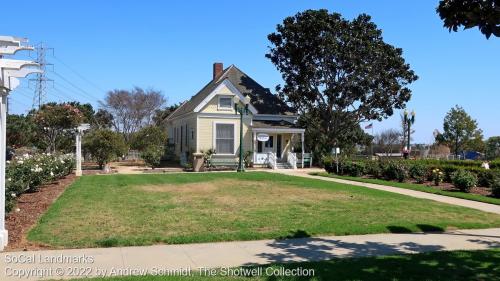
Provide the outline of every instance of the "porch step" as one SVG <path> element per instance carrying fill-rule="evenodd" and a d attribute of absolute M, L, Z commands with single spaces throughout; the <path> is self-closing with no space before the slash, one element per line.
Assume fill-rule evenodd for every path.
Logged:
<path fill-rule="evenodd" d="M 280 162 L 276 163 L 276 168 L 279 169 L 292 169 L 292 167 L 289 163 L 285 162 Z"/>

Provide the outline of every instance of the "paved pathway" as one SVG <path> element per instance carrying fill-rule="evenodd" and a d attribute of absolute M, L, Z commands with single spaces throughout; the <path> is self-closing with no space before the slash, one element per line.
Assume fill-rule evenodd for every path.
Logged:
<path fill-rule="evenodd" d="M 356 257 L 379 255 L 465 249 L 473 250 L 500 247 L 500 228 L 477 230 L 465 230 L 436 233 L 386 234 L 335 236 L 282 240 L 268 240 L 176 245 L 164 245 L 137 247 L 81 249 L 39 251 L 11 252 L 0 253 L 0 280 L 29 280 L 70 278 L 90 276 L 131 275 L 153 274 L 157 272 L 169 270 L 186 271 L 192 270 L 193 274 L 198 274 L 199 268 L 214 268 L 261 264 L 328 260 L 333 258 Z M 32 273 L 29 277 L 17 277 L 8 275 Z M 43 263 L 39 261 L 54 260 L 56 261 Z M 63 259 L 77 259 L 68 262 Z"/>
<path fill-rule="evenodd" d="M 322 180 L 359 186 L 380 190 L 401 194 L 419 198 L 427 199 L 449 204 L 457 205 L 492 213 L 500 214 L 500 205 L 491 204 L 475 201 L 440 195 L 423 192 L 407 189 L 395 187 L 376 184 L 359 182 L 355 181 L 334 178 L 309 175 L 310 172 L 323 171 L 325 170 L 313 169 L 306 169 L 304 170 L 268 170 L 270 171 L 290 175 Z"/>

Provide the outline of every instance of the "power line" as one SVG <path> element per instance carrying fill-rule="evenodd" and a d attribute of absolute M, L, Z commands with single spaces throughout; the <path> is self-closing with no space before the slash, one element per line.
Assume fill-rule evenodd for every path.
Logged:
<path fill-rule="evenodd" d="M 55 59 L 60 63 L 66 67 L 75 74 L 90 85 L 91 85 L 98 90 L 103 92 L 107 92 L 104 90 L 99 86 L 93 82 L 86 78 L 81 74 L 73 68 L 68 65 L 68 64 L 64 62 L 59 58 L 55 56 L 54 55 L 54 59 Z"/>
<path fill-rule="evenodd" d="M 60 83 L 55 83 L 55 85 L 54 90 L 55 90 L 62 94 L 66 96 L 66 91 L 69 93 L 73 94 L 73 95 L 81 97 L 84 96 L 82 93 L 76 91 L 72 88 L 69 87 L 64 84 Z M 91 97 L 90 99 L 89 97 L 85 95 L 85 99 L 87 99 L 91 101 L 95 99 L 96 98 Z M 68 95 L 69 99 L 73 99 L 75 97 L 73 96 L 69 96 Z M 60 88 L 63 88 L 65 91 L 61 91 Z"/>
<path fill-rule="evenodd" d="M 83 94 L 90 98 L 91 99 L 97 99 L 97 98 L 90 94 L 86 91 L 81 88 L 58 73 L 54 71 L 51 72 L 54 74 L 70 85 L 74 88 L 78 90 Z"/>

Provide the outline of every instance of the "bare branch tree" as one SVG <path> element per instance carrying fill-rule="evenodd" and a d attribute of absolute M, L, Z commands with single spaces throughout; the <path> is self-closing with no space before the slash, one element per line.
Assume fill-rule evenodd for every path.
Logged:
<path fill-rule="evenodd" d="M 109 112 L 113 117 L 112 123 L 115 130 L 123 134 L 127 142 L 129 142 L 131 134 L 137 131 L 141 128 L 152 124 L 155 113 L 158 110 L 166 103 L 165 97 L 158 91 L 150 89 L 148 90 L 144 90 L 136 86 L 133 90 L 114 90 L 108 92 L 104 100 L 99 102 L 100 106 Z"/>
<path fill-rule="evenodd" d="M 378 147 L 380 151 L 386 154 L 387 156 L 395 151 L 397 151 L 402 137 L 401 132 L 395 129 L 388 129 L 375 136 L 375 143 Z"/>

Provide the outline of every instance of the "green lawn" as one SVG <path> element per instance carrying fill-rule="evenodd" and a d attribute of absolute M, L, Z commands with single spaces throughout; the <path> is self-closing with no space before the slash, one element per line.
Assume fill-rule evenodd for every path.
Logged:
<path fill-rule="evenodd" d="M 484 228 L 500 226 L 500 216 L 471 209 L 370 189 L 324 181 L 263 172 L 242 173 L 163 174 L 135 175 L 83 176 L 67 189 L 42 217 L 39 222 L 28 234 L 28 240 L 62 248 L 97 247 L 158 244 L 163 243 L 184 243 L 312 236 L 323 234 L 339 235 L 430 230 L 442 230 L 448 228 Z"/>
<path fill-rule="evenodd" d="M 305 281 L 309 280 L 326 281 L 368 280 L 372 281 L 381 280 L 426 280 L 430 281 L 435 280 L 486 280 L 491 281 L 500 280 L 500 249 L 492 249 L 494 250 L 438 252 L 409 255 L 398 255 L 377 257 L 342 259 L 338 259 L 322 262 L 298 263 L 279 265 L 274 265 L 275 268 L 281 267 L 292 269 L 300 267 L 314 270 L 314 277 L 280 277 L 270 276 L 248 277 L 224 277 L 218 276 L 210 278 L 206 277 L 147 276 L 133 277 L 123 277 L 87 279 L 93 281 L 180 281 L 205 280 L 209 281 L 216 280 L 246 280 L 250 281 L 259 280 Z"/>
<path fill-rule="evenodd" d="M 457 191 L 445 191 L 434 187 L 422 185 L 422 184 L 403 183 L 392 181 L 388 181 L 380 179 L 376 179 L 356 177 L 346 176 L 341 176 L 333 174 L 329 174 L 325 172 L 321 172 L 319 173 L 311 173 L 311 175 L 315 175 L 349 180 L 361 182 L 377 184 L 409 189 L 419 191 L 454 197 L 464 199 L 476 201 L 498 205 L 500 205 L 500 199 L 477 194 L 468 193 Z"/>

